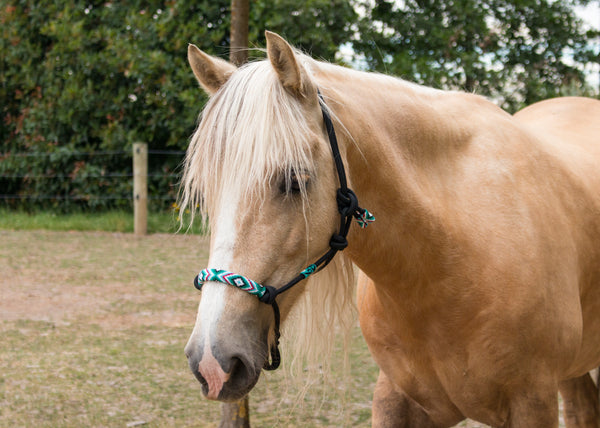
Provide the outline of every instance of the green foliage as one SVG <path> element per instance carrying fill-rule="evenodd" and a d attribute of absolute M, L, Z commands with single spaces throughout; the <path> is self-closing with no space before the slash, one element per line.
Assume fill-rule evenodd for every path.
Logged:
<path fill-rule="evenodd" d="M 581 70 L 583 64 L 595 60 L 589 41 L 597 33 L 584 31 L 574 12 L 574 6 L 587 1 L 521 0 L 454 0 L 450 1 L 410 0 L 399 2 L 388 0 L 378 0 L 372 4 L 366 1 L 362 6 L 368 11 L 360 22 L 361 37 L 354 45 L 357 51 L 363 54 L 370 68 L 402 76 L 430 86 L 445 88 L 455 88 L 475 92 L 498 99 L 505 108 L 513 110 L 539 100 L 560 95 L 563 86 L 584 85 L 584 76 Z"/>
<path fill-rule="evenodd" d="M 264 47 L 266 43 L 263 30 L 266 29 L 278 33 L 288 40 L 296 47 L 316 58 L 333 61 L 341 45 L 349 41 L 354 33 L 354 27 L 358 16 L 351 1 L 345 0 L 311 0 L 300 2 L 296 0 L 259 0 L 251 3 L 250 12 L 250 44 Z"/>
<path fill-rule="evenodd" d="M 150 150 L 185 150 L 206 98 L 193 78 L 186 61 L 187 44 L 193 42 L 208 53 L 227 57 L 229 42 L 230 1 L 226 0 L 193 1 L 189 0 L 115 2 L 71 0 L 56 1 L 9 0 L 0 5 L 0 23 L 2 27 L 0 69 L 0 153 L 33 152 L 45 155 L 22 157 L 6 156 L 0 159 L 0 194 L 16 194 L 35 198 L 27 201 L 9 200 L 8 205 L 38 206 L 69 211 L 78 206 L 88 209 L 130 208 L 131 180 L 113 176 L 131 174 L 131 157 L 121 154 L 94 157 L 72 156 L 71 152 L 130 152 L 132 142 L 147 141 Z M 252 4 L 250 44 L 264 47 L 264 28 L 282 32 L 299 46 L 320 57 L 333 60 L 339 45 L 350 37 L 350 23 L 354 21 L 355 13 L 348 0 L 312 0 L 301 7 L 295 1 L 280 0 L 272 2 L 259 1 Z M 150 182 L 150 195 L 159 198 L 175 197 L 176 179 L 159 177 Z M 173 174 L 182 158 L 171 156 L 150 156 L 150 172 Z M 36 199 L 41 195 L 59 195 L 61 199 Z"/>
<path fill-rule="evenodd" d="M 37 199 L 38 205 L 71 209 L 77 204 L 91 208 L 126 207 L 131 203 L 122 199 L 131 195 L 131 180 L 108 178 L 116 173 L 131 174 L 131 157 L 121 155 L 92 157 L 72 156 L 71 152 L 130 151 L 132 142 L 145 140 L 151 149 L 184 148 L 204 99 L 188 70 L 185 60 L 186 42 L 194 33 L 189 17 L 202 18 L 197 6 L 161 2 L 125 3 L 87 2 L 73 0 L 58 2 L 13 1 L 3 8 L 0 20 L 3 26 L 2 49 L 8 54 L 2 58 L 1 69 L 2 124 L 0 128 L 1 152 L 29 152 L 47 154 L 33 157 L 6 157 L 0 164 L 0 174 L 11 177 L 2 180 L 3 193 L 26 195 L 61 195 L 65 200 Z M 159 169 L 171 172 L 179 161 L 171 156 L 159 161 Z M 214 14 L 206 19 L 218 21 L 224 12 L 209 10 Z M 49 175 L 61 175 L 56 179 L 44 179 Z M 213 47 L 207 37 L 206 45 Z M 87 198 L 91 194 L 99 197 Z"/>
<path fill-rule="evenodd" d="M 230 0 L 167 0 L 135 1 L 63 0 L 59 1 L 5 0 L 0 6 L 0 195 L 29 196 L 30 200 L 0 199 L 3 206 L 41 207 L 67 211 L 78 210 L 131 209 L 131 179 L 131 143 L 138 141 L 148 142 L 150 151 L 185 150 L 206 98 L 192 76 L 186 61 L 187 43 L 194 43 L 209 53 L 227 57 L 229 44 Z M 584 32 L 572 9 L 577 0 L 459 0 L 445 1 L 423 0 L 392 1 L 342 0 L 256 0 L 250 5 L 250 47 L 264 47 L 264 28 L 280 33 L 292 43 L 316 57 L 334 62 L 341 45 L 352 45 L 372 69 L 393 73 L 425 85 L 474 91 L 498 99 L 508 109 L 560 94 L 584 93 L 581 65 L 593 60 L 589 42 L 598 32 Z M 150 196 L 155 206 L 167 208 L 175 198 L 177 180 L 174 176 L 182 157 L 150 154 Z M 1 156 L 22 152 L 43 154 L 40 156 Z M 110 152 L 101 156 L 73 155 L 73 153 Z M 38 199 L 42 194 L 61 198 Z"/>

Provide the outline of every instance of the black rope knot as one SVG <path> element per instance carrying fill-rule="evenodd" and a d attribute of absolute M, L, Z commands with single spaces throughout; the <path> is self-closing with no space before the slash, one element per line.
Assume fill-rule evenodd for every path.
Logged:
<path fill-rule="evenodd" d="M 334 234 L 331 238 L 330 242 L 329 244 L 331 248 L 335 250 L 340 251 L 344 250 L 348 245 L 348 242 L 345 236 L 338 234 Z"/>
<path fill-rule="evenodd" d="M 342 216 L 347 217 L 352 215 L 359 209 L 358 200 L 357 196 L 352 190 L 347 188 L 345 189 L 339 188 L 337 191 L 336 199 L 339 211 Z"/>
<path fill-rule="evenodd" d="M 259 300 L 264 303 L 272 305 L 275 301 L 275 299 L 278 293 L 278 290 L 274 287 L 266 285 L 265 288 L 265 292 L 262 297 L 259 297 Z"/>

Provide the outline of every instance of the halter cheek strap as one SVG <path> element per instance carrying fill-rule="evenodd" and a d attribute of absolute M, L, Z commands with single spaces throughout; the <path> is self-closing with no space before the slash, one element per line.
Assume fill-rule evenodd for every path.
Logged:
<path fill-rule="evenodd" d="M 276 300 L 277 296 L 295 285 L 299 282 L 328 265 L 338 251 L 342 251 L 348 246 L 347 237 L 353 217 L 363 229 L 376 219 L 369 211 L 360 207 L 355 193 L 347 187 L 346 177 L 343 162 L 340 154 L 334 127 L 322 96 L 318 91 L 319 99 L 323 117 L 341 187 L 337 190 L 336 199 L 340 216 L 340 224 L 338 232 L 332 236 L 329 243 L 330 249 L 321 257 L 302 271 L 294 278 L 286 284 L 279 288 L 260 284 L 241 275 L 218 269 L 203 269 L 195 279 L 194 284 L 197 289 L 201 289 L 203 283 L 213 281 L 235 286 L 251 294 L 256 295 L 261 302 L 269 304 L 273 307 L 275 324 L 274 328 L 275 340 L 271 347 L 271 362 L 267 361 L 263 369 L 268 370 L 276 370 L 280 364 L 280 354 L 278 349 L 280 334 L 280 312 Z"/>

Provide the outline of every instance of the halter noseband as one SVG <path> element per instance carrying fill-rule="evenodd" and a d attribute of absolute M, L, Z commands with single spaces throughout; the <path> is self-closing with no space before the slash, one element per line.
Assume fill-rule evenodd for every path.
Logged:
<path fill-rule="evenodd" d="M 196 277 L 194 281 L 195 287 L 200 290 L 204 282 L 214 281 L 235 286 L 251 294 L 256 295 L 261 302 L 269 304 L 273 307 L 275 324 L 274 330 L 275 336 L 275 341 L 271 347 L 271 362 L 267 361 L 263 369 L 268 370 L 276 370 L 280 364 L 280 354 L 278 349 L 280 334 L 279 328 L 280 324 L 280 312 L 276 301 L 276 297 L 312 274 L 319 271 L 328 265 L 338 251 L 342 251 L 348 244 L 347 237 L 353 216 L 361 228 L 367 227 L 376 218 L 368 211 L 360 207 L 355 193 L 347 187 L 346 175 L 339 149 L 333 124 L 322 95 L 318 93 L 323 119 L 328 136 L 340 184 L 336 197 L 340 219 L 339 231 L 330 238 L 330 249 L 321 257 L 286 284 L 279 288 L 260 284 L 241 275 L 218 269 L 204 269 Z"/>

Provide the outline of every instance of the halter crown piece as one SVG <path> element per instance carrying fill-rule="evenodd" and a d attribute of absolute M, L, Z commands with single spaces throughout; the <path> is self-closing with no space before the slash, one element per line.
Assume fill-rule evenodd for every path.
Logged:
<path fill-rule="evenodd" d="M 330 249 L 320 258 L 301 272 L 293 279 L 278 289 L 268 285 L 262 285 L 241 275 L 218 269 L 204 269 L 196 277 L 194 281 L 195 287 L 200 290 L 203 283 L 212 281 L 232 285 L 258 297 L 260 301 L 273 306 L 275 325 L 275 341 L 271 347 L 271 362 L 267 361 L 263 368 L 267 370 L 276 370 L 280 364 L 280 354 L 278 349 L 280 334 L 279 328 L 280 322 L 280 312 L 276 301 L 276 297 L 312 274 L 319 271 L 329 264 L 337 252 L 346 248 L 348 243 L 346 238 L 353 218 L 354 217 L 361 228 L 367 227 L 376 218 L 368 211 L 360 207 L 355 193 L 347 187 L 346 177 L 343 162 L 339 150 L 337 139 L 331 118 L 328 112 L 322 94 L 318 92 L 319 99 L 323 117 L 340 183 L 340 187 L 337 191 L 336 199 L 340 216 L 340 224 L 339 231 L 330 238 Z"/>

